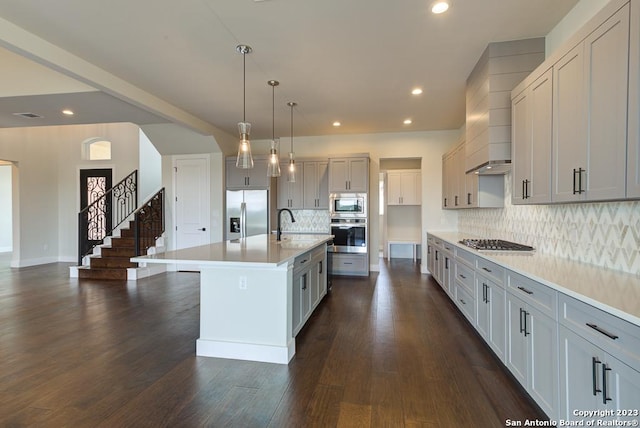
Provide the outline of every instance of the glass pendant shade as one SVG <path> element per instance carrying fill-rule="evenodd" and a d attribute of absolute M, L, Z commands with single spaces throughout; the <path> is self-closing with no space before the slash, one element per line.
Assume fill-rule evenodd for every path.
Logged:
<path fill-rule="evenodd" d="M 291 183 L 295 183 L 296 181 L 296 168 L 295 164 L 294 153 L 290 151 L 289 156 L 289 161 L 287 169 L 287 181 Z"/>
<path fill-rule="evenodd" d="M 267 170 L 267 177 L 280 177 L 281 173 L 280 165 L 278 156 L 279 144 L 279 139 L 274 139 L 271 141 L 271 145 Z"/>
<path fill-rule="evenodd" d="M 239 122 L 238 127 L 240 135 L 240 140 L 236 164 L 236 168 L 248 169 L 253 168 L 253 160 L 251 152 L 251 146 L 249 137 L 250 135 L 251 124 L 247 122 Z"/>

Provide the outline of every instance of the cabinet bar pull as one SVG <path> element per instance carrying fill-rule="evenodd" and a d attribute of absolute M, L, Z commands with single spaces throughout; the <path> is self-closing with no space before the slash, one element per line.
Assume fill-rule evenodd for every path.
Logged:
<path fill-rule="evenodd" d="M 447 198 L 444 198 L 444 207 L 447 207 Z"/>
<path fill-rule="evenodd" d="M 518 286 L 520 287 L 516 287 L 520 290 L 530 295 L 534 294 L 533 293 L 533 292 L 521 286 Z"/>
<path fill-rule="evenodd" d="M 322 274 L 323 272 L 323 263 L 321 260 L 319 263 L 319 274 Z"/>
<path fill-rule="evenodd" d="M 449 269 L 449 258 L 447 257 L 445 257 L 445 269 Z"/>
<path fill-rule="evenodd" d="M 435 260 L 438 261 L 438 255 L 439 253 L 437 249 L 435 252 Z"/>
<path fill-rule="evenodd" d="M 612 370 L 606 365 L 608 364 L 603 364 L 602 386 L 603 398 L 603 404 L 607 405 L 607 401 L 612 401 L 612 398 L 609 398 L 607 392 L 607 372 Z"/>
<path fill-rule="evenodd" d="M 470 205 L 472 204 L 471 199 L 471 193 L 467 193 L 467 204 Z"/>
<path fill-rule="evenodd" d="M 526 199 L 526 198 L 525 181 L 527 180 L 522 180 L 522 199 Z"/>
<path fill-rule="evenodd" d="M 519 328 L 520 333 L 522 333 L 524 332 L 523 323 L 523 315 L 524 311 L 521 307 L 519 310 L 520 310 Z"/>
<path fill-rule="evenodd" d="M 525 337 L 529 335 L 531 333 L 527 331 L 527 317 L 529 314 L 528 312 L 524 311 L 523 310 L 524 314 L 524 335 Z"/>
<path fill-rule="evenodd" d="M 615 340 L 619 338 L 617 335 L 610 333 L 596 325 L 591 323 L 586 323 L 587 326 L 610 338 L 610 339 Z"/>
<path fill-rule="evenodd" d="M 458 206 L 458 195 L 456 195 L 454 199 L 454 205 L 457 206 Z"/>
<path fill-rule="evenodd" d="M 578 193 L 578 191 L 576 187 L 576 177 L 577 171 L 574 167 L 573 172 L 573 193 L 574 195 Z"/>
<path fill-rule="evenodd" d="M 592 379 L 593 391 L 593 395 L 596 396 L 598 392 L 602 392 L 597 386 L 597 364 L 601 364 L 597 357 L 592 357 Z"/>
<path fill-rule="evenodd" d="M 492 271 L 492 270 L 485 267 L 482 268 L 482 269 L 487 272 L 491 273 Z"/>

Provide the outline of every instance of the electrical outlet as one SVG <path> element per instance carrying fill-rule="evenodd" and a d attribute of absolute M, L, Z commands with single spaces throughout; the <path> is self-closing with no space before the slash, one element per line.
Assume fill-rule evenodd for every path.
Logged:
<path fill-rule="evenodd" d="M 245 276 L 240 276 L 239 279 L 239 289 L 244 290 L 248 289 L 247 288 L 247 277 Z"/>

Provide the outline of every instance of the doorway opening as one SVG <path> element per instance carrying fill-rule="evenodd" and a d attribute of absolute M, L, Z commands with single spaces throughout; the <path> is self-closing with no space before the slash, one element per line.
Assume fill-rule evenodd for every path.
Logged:
<path fill-rule="evenodd" d="M 421 256 L 422 233 L 422 180 L 421 170 L 422 158 L 382 158 L 380 162 L 380 210 L 379 226 L 380 246 L 379 250 L 382 257 L 387 258 L 407 258 L 416 261 Z"/>
<path fill-rule="evenodd" d="M 0 268 L 8 268 L 12 266 L 17 266 L 14 258 L 17 254 L 15 246 L 15 241 L 17 237 L 16 229 L 15 214 L 17 207 L 17 169 L 14 163 L 6 160 L 0 160 Z"/>

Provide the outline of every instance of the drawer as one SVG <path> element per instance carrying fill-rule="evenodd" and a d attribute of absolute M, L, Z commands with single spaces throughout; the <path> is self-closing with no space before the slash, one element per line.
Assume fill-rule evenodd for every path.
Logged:
<path fill-rule="evenodd" d="M 295 258 L 294 263 L 294 271 L 304 268 L 308 265 L 310 264 L 311 256 L 311 252 L 307 252 Z"/>
<path fill-rule="evenodd" d="M 507 277 L 507 285 L 508 291 L 555 320 L 557 320 L 557 292 L 549 287 L 516 273 L 508 272 Z"/>
<path fill-rule="evenodd" d="M 324 246 L 320 246 L 312 251 L 311 254 L 311 258 L 316 260 L 324 258 L 326 253 L 326 247 Z"/>
<path fill-rule="evenodd" d="M 504 287 L 506 269 L 496 264 L 481 257 L 476 257 L 476 266 L 479 272 L 499 285 Z"/>
<path fill-rule="evenodd" d="M 475 301 L 465 288 L 461 287 L 459 283 L 456 283 L 455 292 L 455 302 L 458 307 L 471 324 L 475 326 L 475 321 L 476 317 L 475 313 L 476 309 Z"/>
<path fill-rule="evenodd" d="M 450 252 L 452 255 L 454 252 L 455 246 L 452 244 L 448 242 L 444 241 L 442 241 L 442 246 L 444 250 Z"/>
<path fill-rule="evenodd" d="M 475 274 L 473 269 L 462 263 L 455 263 L 455 275 L 456 283 L 467 290 L 467 292 L 473 296 L 475 296 L 474 288 Z"/>
<path fill-rule="evenodd" d="M 574 332 L 618 359 L 633 367 L 640 367 L 640 327 L 630 323 L 613 315 L 559 292 L 559 322 Z"/>
<path fill-rule="evenodd" d="M 365 275 L 368 273 L 368 269 L 366 257 L 362 255 L 356 255 L 333 253 L 332 258 L 332 273 L 337 274 L 344 274 Z"/>
<path fill-rule="evenodd" d="M 471 267 L 475 267 L 475 264 L 477 256 L 474 254 L 468 251 L 458 248 L 456 248 L 455 252 L 457 261 L 462 262 L 470 266 Z"/>

